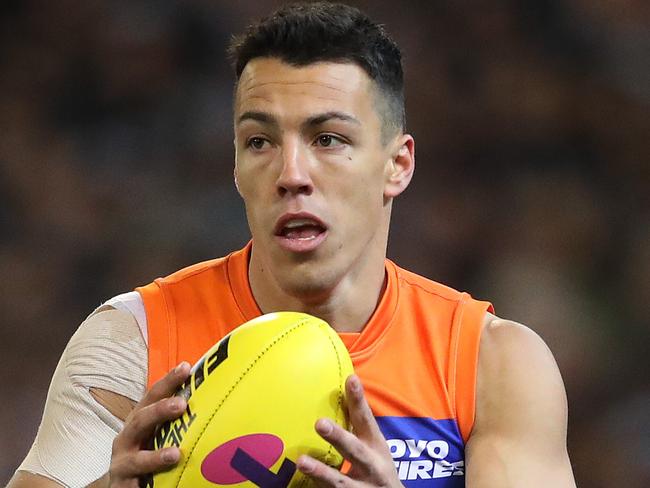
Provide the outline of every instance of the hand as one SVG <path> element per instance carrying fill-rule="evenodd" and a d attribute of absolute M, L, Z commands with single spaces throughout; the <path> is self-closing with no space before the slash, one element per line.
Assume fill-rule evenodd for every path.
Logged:
<path fill-rule="evenodd" d="M 402 488 L 394 463 L 385 439 L 364 396 L 362 384 L 356 375 L 351 375 L 346 382 L 346 392 L 349 417 L 353 433 L 347 431 L 330 419 L 319 419 L 315 426 L 317 432 L 338 450 L 341 455 L 352 464 L 350 471 L 345 474 L 307 455 L 300 456 L 297 462 L 298 469 L 313 479 L 320 487 L 359 488 L 366 486 L 394 488 Z"/>
<path fill-rule="evenodd" d="M 175 391 L 189 376 L 190 368 L 188 362 L 182 362 L 164 377 L 153 385 L 128 416 L 122 430 L 113 441 L 111 464 L 109 470 L 109 486 L 113 488 L 138 488 L 140 476 L 159 471 L 178 462 L 180 455 L 180 450 L 176 447 L 171 447 L 158 450 L 150 450 L 146 448 L 154 434 L 156 427 L 165 421 L 177 418 L 182 414 L 186 407 L 186 400 L 181 397 L 170 397 Z"/>

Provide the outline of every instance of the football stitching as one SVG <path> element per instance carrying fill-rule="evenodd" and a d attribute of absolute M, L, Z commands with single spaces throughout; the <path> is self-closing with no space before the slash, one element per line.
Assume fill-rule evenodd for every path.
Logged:
<path fill-rule="evenodd" d="M 331 335 L 326 332 L 326 336 L 330 343 L 336 355 L 339 380 L 339 392 L 337 400 L 338 409 L 337 420 L 341 420 L 337 423 L 342 424 L 344 420 L 342 401 L 344 395 L 341 387 L 342 373 L 342 365 L 338 349 Z M 333 452 L 333 446 L 328 443 L 329 447 L 326 453 L 325 458 L 325 463 L 331 466 L 334 457 Z M 298 488 L 303 488 L 307 482 L 308 478 L 303 474 L 297 487 Z M 320 328 L 322 331 L 322 326 Z"/>
<path fill-rule="evenodd" d="M 259 360 L 276 344 L 290 333 L 311 320 L 312 319 L 301 319 L 300 321 L 278 336 L 269 344 L 258 355 L 241 374 L 240 376 L 227 392 L 221 401 L 213 411 L 213 412 L 209 417 L 204 427 L 200 432 L 188 453 L 185 459 L 178 481 L 180 483 L 184 474 L 190 458 L 194 449 L 213 418 L 235 388 Z"/>
<path fill-rule="evenodd" d="M 343 390 L 341 389 L 342 373 L 342 369 L 340 357 L 339 352 L 331 336 L 332 335 L 327 334 L 327 337 L 336 355 L 339 377 L 339 392 L 337 401 L 338 409 L 337 420 L 341 420 L 337 423 L 341 424 L 343 419 L 341 418 L 341 414 L 343 411 L 342 401 L 343 397 Z M 329 465 L 333 459 L 333 447 L 330 443 L 326 456 L 326 461 Z"/>

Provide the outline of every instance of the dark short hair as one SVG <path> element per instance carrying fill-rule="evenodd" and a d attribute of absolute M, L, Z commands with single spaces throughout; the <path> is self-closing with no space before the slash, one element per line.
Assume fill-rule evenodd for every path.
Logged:
<path fill-rule="evenodd" d="M 375 83 L 384 100 L 379 112 L 384 120 L 383 137 L 405 127 L 405 117 L 403 83 L 403 74 L 400 49 L 380 24 L 374 22 L 357 8 L 342 4 L 325 2 L 291 4 L 280 9 L 256 23 L 251 24 L 241 36 L 234 37 L 228 50 L 238 81 L 248 61 L 260 57 L 276 57 L 293 66 L 303 66 L 322 61 L 351 62 L 362 68 Z"/>

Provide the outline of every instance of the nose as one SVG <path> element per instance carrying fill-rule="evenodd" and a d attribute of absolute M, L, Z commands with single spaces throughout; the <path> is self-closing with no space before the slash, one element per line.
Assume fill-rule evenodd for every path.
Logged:
<path fill-rule="evenodd" d="M 286 194 L 293 195 L 300 195 L 298 194 L 310 195 L 313 190 L 313 184 L 310 174 L 308 157 L 301 148 L 299 143 L 288 143 L 282 146 L 281 155 L 281 161 L 282 167 L 276 183 L 278 194 L 283 198 Z"/>

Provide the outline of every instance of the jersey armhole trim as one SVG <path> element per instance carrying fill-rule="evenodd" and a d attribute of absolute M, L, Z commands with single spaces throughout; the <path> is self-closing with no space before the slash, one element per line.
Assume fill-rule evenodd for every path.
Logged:
<path fill-rule="evenodd" d="M 449 378 L 449 388 L 453 411 L 464 443 L 468 441 L 474 424 L 476 405 L 476 383 L 477 379 L 479 347 L 485 312 L 492 309 L 491 303 L 474 300 L 467 294 L 463 292 L 463 296 L 454 315 L 452 330 Z"/>
<path fill-rule="evenodd" d="M 157 280 L 147 285 L 135 289 L 141 295 L 147 317 L 148 339 L 148 361 L 147 390 L 173 367 L 171 364 L 175 358 L 171 357 L 175 351 L 176 341 L 171 339 L 175 336 L 173 329 L 175 328 L 170 319 L 170 311 L 163 286 Z"/>

